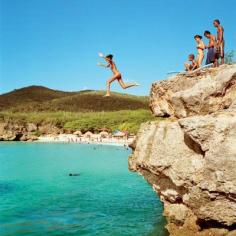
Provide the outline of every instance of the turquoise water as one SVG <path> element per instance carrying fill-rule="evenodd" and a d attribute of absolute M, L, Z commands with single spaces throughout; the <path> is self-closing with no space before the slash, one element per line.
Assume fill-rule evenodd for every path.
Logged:
<path fill-rule="evenodd" d="M 72 144 L 51 144 L 29 143 L 0 143 L 0 236 L 54 235 L 86 235 L 117 236 L 121 235 L 150 236 L 162 236 L 166 235 L 164 228 L 165 221 L 162 216 L 162 206 L 152 189 L 141 177 L 128 171 L 127 160 L 130 150 L 121 147 Z M 69 173 L 80 173 L 80 176 L 69 176 Z"/>

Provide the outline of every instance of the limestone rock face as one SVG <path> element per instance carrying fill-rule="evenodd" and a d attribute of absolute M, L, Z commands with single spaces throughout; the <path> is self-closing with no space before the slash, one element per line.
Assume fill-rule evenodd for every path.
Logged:
<path fill-rule="evenodd" d="M 6 122 L 0 122 L 0 141 L 34 141 L 38 139 L 37 135 L 42 134 L 55 134 L 64 133 L 65 131 L 60 127 L 56 127 L 58 126 L 48 123 L 42 123 L 38 124 L 30 123 L 23 123 L 25 122 L 18 123 L 14 121 L 8 121 Z"/>
<path fill-rule="evenodd" d="M 37 131 L 37 125 L 36 125 L 33 123 L 28 123 L 27 126 L 27 130 L 28 132 L 32 132 Z"/>
<path fill-rule="evenodd" d="M 38 127 L 38 130 L 43 134 L 59 134 L 60 132 L 60 128 L 57 127 L 53 125 L 49 124 L 42 124 L 42 125 Z"/>
<path fill-rule="evenodd" d="M 206 69 L 204 72 L 187 75 L 176 75 L 167 80 L 153 83 L 152 86 L 150 96 L 150 107 L 155 116 L 167 117 L 172 116 L 179 118 L 183 118 L 189 116 L 201 114 L 209 114 L 219 110 L 228 108 L 236 98 L 236 65 L 225 65 L 218 68 Z"/>
<path fill-rule="evenodd" d="M 172 236 L 190 236 L 195 235 L 203 236 L 207 235 L 224 236 L 236 235 L 236 96 L 236 88 L 233 83 L 236 78 L 234 74 L 235 66 L 223 66 L 207 76 L 208 79 L 200 77 L 184 78 L 188 80 L 186 87 L 178 85 L 172 95 L 166 90 L 165 94 L 150 98 L 158 104 L 164 104 L 164 106 L 160 105 L 155 114 L 161 116 L 168 114 L 187 118 L 175 119 L 167 119 L 160 122 L 156 121 L 142 124 L 135 141 L 132 146 L 134 152 L 129 158 L 129 168 L 140 173 L 149 182 L 164 204 L 164 214 L 168 220 L 167 229 Z M 184 108 L 172 100 L 176 96 L 184 97 L 186 102 Z M 214 97 L 210 96 L 217 92 L 219 88 L 225 90 L 224 95 Z M 173 78 L 162 83 L 166 85 L 170 83 L 174 90 Z M 202 99 L 199 94 L 200 88 L 205 88 Z M 222 79 L 226 82 L 220 82 L 218 76 L 223 75 Z M 195 100 L 202 101 L 198 106 Z M 221 106 L 227 102 L 227 108 Z M 213 82 L 210 90 L 210 84 L 209 80 Z M 192 94 L 188 98 L 186 94 Z M 192 104 L 190 98 L 192 95 Z"/>
<path fill-rule="evenodd" d="M 31 123 L 27 124 L 21 123 L 23 124 L 19 124 L 15 122 L 2 122 L 4 123 L 0 123 L 0 141 L 34 141 L 38 139 L 37 135 L 36 137 L 34 133 L 36 130 L 37 132 L 37 127 L 36 125 Z"/>

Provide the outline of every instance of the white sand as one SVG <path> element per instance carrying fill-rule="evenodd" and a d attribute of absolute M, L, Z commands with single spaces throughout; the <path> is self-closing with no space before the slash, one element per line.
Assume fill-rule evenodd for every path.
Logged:
<path fill-rule="evenodd" d="M 61 134 L 59 135 L 50 135 L 40 136 L 38 140 L 36 142 L 56 143 L 58 142 L 63 143 L 71 143 L 90 144 L 110 145 L 122 146 L 126 145 L 127 146 L 133 142 L 134 138 L 128 138 L 130 139 L 122 138 L 118 138 L 114 137 L 110 138 L 102 138 L 98 136 L 95 135 L 91 137 L 79 137 L 75 135 L 71 134 Z"/>

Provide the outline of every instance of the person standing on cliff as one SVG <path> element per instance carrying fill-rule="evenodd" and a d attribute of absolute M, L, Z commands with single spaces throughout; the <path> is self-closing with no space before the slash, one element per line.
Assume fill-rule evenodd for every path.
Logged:
<path fill-rule="evenodd" d="M 224 37 L 224 29 L 221 25 L 219 20 L 217 19 L 215 20 L 214 20 L 213 24 L 217 29 L 217 35 L 216 48 L 215 46 L 216 51 L 216 55 L 217 59 L 221 58 L 221 65 L 224 64 L 224 44 L 225 46 Z"/>
<path fill-rule="evenodd" d="M 206 47 L 205 48 L 209 49 L 208 50 L 207 54 L 206 65 L 213 63 L 214 63 L 214 67 L 217 67 L 218 65 L 218 61 L 216 57 L 215 49 L 216 41 L 215 36 L 210 33 L 210 32 L 206 30 L 204 33 L 204 35 L 208 40 L 209 38 L 209 44 L 204 46 Z"/>
<path fill-rule="evenodd" d="M 203 41 L 202 40 L 202 36 L 198 35 L 195 35 L 194 38 L 197 44 L 197 59 L 196 61 L 197 65 L 195 69 L 198 68 L 200 68 L 202 64 L 202 62 L 204 58 L 204 52 L 205 46 Z"/>

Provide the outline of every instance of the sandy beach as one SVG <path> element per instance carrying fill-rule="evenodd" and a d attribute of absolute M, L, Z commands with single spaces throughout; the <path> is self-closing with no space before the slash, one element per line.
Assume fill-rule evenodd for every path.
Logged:
<path fill-rule="evenodd" d="M 77 135 L 71 134 L 61 134 L 59 135 L 48 135 L 40 136 L 36 142 L 55 143 L 61 142 L 64 143 L 69 143 L 88 144 L 92 144 L 107 145 L 126 146 L 127 146 L 133 142 L 134 138 L 135 137 L 129 138 L 118 138 L 116 137 L 102 138 L 98 136 L 90 137 L 78 137 Z"/>

